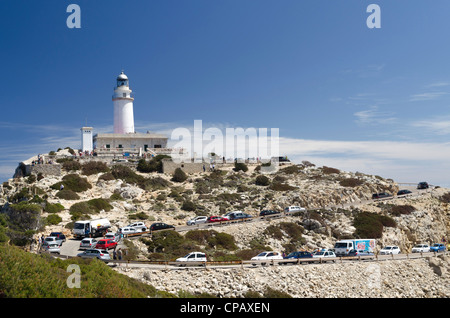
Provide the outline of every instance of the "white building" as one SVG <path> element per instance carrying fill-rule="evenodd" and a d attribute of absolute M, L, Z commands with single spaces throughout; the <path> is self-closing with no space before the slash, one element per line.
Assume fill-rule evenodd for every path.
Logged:
<path fill-rule="evenodd" d="M 93 147 L 99 155 L 103 155 L 112 154 L 116 155 L 129 153 L 132 154 L 142 154 L 146 152 L 154 154 L 157 153 L 166 153 L 170 151 L 164 148 L 167 148 L 168 137 L 164 135 L 149 132 L 145 133 L 139 133 L 135 131 L 134 124 L 133 104 L 134 98 L 130 96 L 132 92 L 129 86 L 129 81 L 127 76 L 122 72 L 117 78 L 117 85 L 114 89 L 114 93 L 112 98 L 114 109 L 114 133 L 109 133 L 95 134 L 93 137 Z"/>
<path fill-rule="evenodd" d="M 133 103 L 134 99 L 131 95 L 132 91 L 129 86 L 129 81 L 127 76 L 122 72 L 117 78 L 117 85 L 114 90 L 114 93 L 112 98 L 114 106 L 114 134 L 120 134 L 135 133 L 134 122 Z"/>
<path fill-rule="evenodd" d="M 81 148 L 84 153 L 86 151 L 91 152 L 93 149 L 93 127 L 82 127 L 81 130 Z"/>

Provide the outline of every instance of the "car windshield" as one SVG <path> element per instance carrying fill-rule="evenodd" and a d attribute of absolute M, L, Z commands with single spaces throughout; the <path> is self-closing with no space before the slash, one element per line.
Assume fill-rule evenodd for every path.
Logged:
<path fill-rule="evenodd" d="M 84 227 L 85 227 L 83 223 L 75 223 L 74 225 L 74 229 L 84 229 Z"/>
<path fill-rule="evenodd" d="M 318 255 L 321 256 L 325 254 L 324 252 L 318 252 L 314 255 Z"/>
<path fill-rule="evenodd" d="M 347 243 L 336 243 L 335 246 L 335 248 L 347 248 Z"/>
<path fill-rule="evenodd" d="M 267 254 L 267 252 L 263 252 L 257 255 L 258 256 L 266 256 Z"/>

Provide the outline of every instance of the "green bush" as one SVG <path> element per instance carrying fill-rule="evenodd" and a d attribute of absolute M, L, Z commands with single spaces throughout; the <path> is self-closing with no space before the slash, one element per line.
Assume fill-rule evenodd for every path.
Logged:
<path fill-rule="evenodd" d="M 182 182 L 186 181 L 188 177 L 184 171 L 180 168 L 176 168 L 173 175 L 172 180 L 172 181 L 181 183 Z"/>
<path fill-rule="evenodd" d="M 81 165 L 78 161 L 74 161 L 73 159 L 65 161 L 62 164 L 62 168 L 67 171 L 74 171 L 79 170 L 81 169 Z"/>
<path fill-rule="evenodd" d="M 84 163 L 82 166 L 82 174 L 85 175 L 91 175 L 101 173 L 106 173 L 110 171 L 109 167 L 104 162 L 98 161 L 89 161 L 91 162 Z"/>
<path fill-rule="evenodd" d="M 79 195 L 75 192 L 71 190 L 69 190 L 63 189 L 65 190 L 58 191 L 56 194 L 57 197 L 61 199 L 68 200 L 78 200 L 80 199 Z"/>
<path fill-rule="evenodd" d="M 50 225 L 56 225 L 60 223 L 61 221 L 62 223 L 62 218 L 59 216 L 55 214 L 51 214 L 53 215 L 49 215 L 46 219 L 47 224 Z"/>
<path fill-rule="evenodd" d="M 322 171 L 323 174 L 339 174 L 340 172 L 340 170 L 338 169 L 325 166 L 323 166 Z"/>
<path fill-rule="evenodd" d="M 78 258 L 72 258 L 68 260 L 63 260 L 49 257 L 45 254 L 39 255 L 24 251 L 16 247 L 5 244 L 0 244 L 0 254 L 2 258 L 0 265 L 0 296 L 7 298 L 130 298 L 156 298 L 175 297 L 171 294 L 157 291 L 153 286 L 143 283 L 117 272 L 106 264 L 97 260 L 85 260 Z M 69 288 L 67 284 L 73 272 L 67 270 L 71 264 L 79 265 L 82 276 L 80 288 Z"/>
<path fill-rule="evenodd" d="M 64 206 L 59 203 L 52 204 L 47 202 L 44 208 L 44 211 L 50 213 L 57 213 L 64 210 L 65 209 Z"/>
<path fill-rule="evenodd" d="M 348 178 L 340 181 L 339 184 L 344 187 L 356 187 L 364 184 L 364 181 L 356 178 Z"/>
<path fill-rule="evenodd" d="M 157 155 L 150 160 L 148 161 L 144 159 L 139 160 L 136 170 L 143 173 L 159 172 L 162 172 L 162 159 L 168 158 L 172 158 L 170 156 L 164 155 Z"/>
<path fill-rule="evenodd" d="M 395 216 L 398 216 L 412 213 L 413 212 L 417 210 L 412 206 L 410 205 L 398 205 L 396 206 L 391 206 L 390 209 L 390 213 Z"/>
<path fill-rule="evenodd" d="M 290 191 L 298 189 L 296 188 L 298 187 L 291 186 L 287 184 L 274 182 L 269 187 L 269 189 L 276 191 Z"/>
<path fill-rule="evenodd" d="M 268 177 L 264 175 L 260 175 L 256 177 L 255 184 L 257 185 L 264 186 L 268 186 L 270 183 L 270 181 Z"/>
<path fill-rule="evenodd" d="M 381 238 L 383 233 L 384 226 L 389 227 L 396 227 L 396 222 L 390 217 L 374 213 L 364 212 L 360 212 L 354 217 L 353 225 L 355 228 L 354 236 L 358 238 Z"/>
<path fill-rule="evenodd" d="M 184 201 L 181 207 L 182 210 L 187 211 L 195 211 L 196 209 L 196 204 L 189 200 L 185 200 L 187 201 Z"/>
<path fill-rule="evenodd" d="M 83 178 L 76 174 L 68 174 L 63 177 L 62 181 L 55 184 L 51 186 L 51 188 L 56 190 L 60 190 L 62 184 L 64 186 L 64 190 L 71 190 L 75 192 L 83 192 L 87 190 L 92 188 L 92 185 L 88 182 L 86 178 Z"/>
<path fill-rule="evenodd" d="M 235 162 L 234 165 L 234 166 L 233 170 L 237 172 L 240 171 L 247 172 L 248 170 L 248 168 L 246 164 L 244 163 L 239 162 Z"/>
<path fill-rule="evenodd" d="M 106 172 L 108 173 L 105 173 L 99 176 L 98 180 L 108 181 L 113 180 L 115 180 L 115 178 L 111 172 Z"/>

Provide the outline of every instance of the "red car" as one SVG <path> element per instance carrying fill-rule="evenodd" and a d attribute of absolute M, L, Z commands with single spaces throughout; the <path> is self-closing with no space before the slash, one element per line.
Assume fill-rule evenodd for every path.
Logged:
<path fill-rule="evenodd" d="M 95 247 L 97 249 L 107 250 L 110 249 L 114 248 L 117 246 L 117 242 L 113 242 L 115 241 L 112 239 L 100 239 L 97 243 Z"/>
<path fill-rule="evenodd" d="M 221 216 L 212 216 L 208 217 L 208 218 L 206 222 L 208 223 L 219 222 L 228 221 L 228 219 Z"/>

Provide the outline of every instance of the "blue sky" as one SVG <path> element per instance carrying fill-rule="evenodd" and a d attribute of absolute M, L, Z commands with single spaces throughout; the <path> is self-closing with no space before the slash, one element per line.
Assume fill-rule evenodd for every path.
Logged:
<path fill-rule="evenodd" d="M 150 130 L 167 133 L 178 127 L 191 127 L 197 118 L 210 127 L 280 128 L 280 152 L 297 161 L 308 160 L 316 164 L 380 175 L 401 182 L 427 181 L 442 186 L 450 186 L 450 112 L 450 41 L 448 41 L 450 2 L 446 0 L 424 1 L 343 0 L 217 1 L 196 0 L 60 1 L 0 1 L 0 56 L 3 83 L 0 87 L 0 177 L 2 181 L 11 177 L 18 163 L 36 154 L 67 147 L 80 148 L 80 127 L 87 123 L 98 132 L 111 132 L 113 121 L 112 95 L 116 77 L 123 69 L 129 77 L 135 99 L 134 112 L 137 131 Z M 68 29 L 66 7 L 73 2 L 81 7 L 81 29 Z M 381 7 L 381 29 L 368 29 L 366 7 L 373 2 Z"/>

